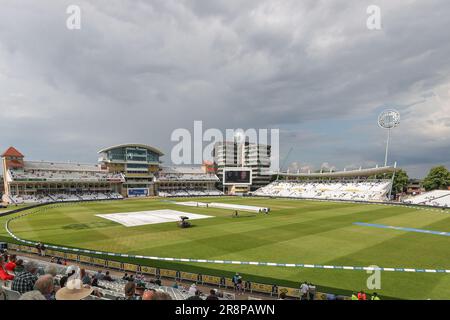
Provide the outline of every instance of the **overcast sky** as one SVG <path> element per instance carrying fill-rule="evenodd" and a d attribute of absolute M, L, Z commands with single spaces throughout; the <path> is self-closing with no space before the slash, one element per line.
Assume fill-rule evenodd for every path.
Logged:
<path fill-rule="evenodd" d="M 81 1 L 46 0 L 34 1 L 2 0 L 0 6 L 0 149 L 14 145 L 30 159 L 96 162 L 98 150 L 109 145 L 130 142 L 146 143 L 162 149 L 168 156 L 174 144 L 169 136 L 175 128 L 193 129 L 193 120 L 204 120 L 204 128 L 279 128 L 281 133 L 281 164 L 291 146 L 294 150 L 286 161 L 292 168 L 317 169 L 324 165 L 338 168 L 368 166 L 383 163 L 386 132 L 377 126 L 377 115 L 387 107 L 401 111 L 401 125 L 393 131 L 390 159 L 407 169 L 411 177 L 422 177 L 431 166 L 442 164 L 450 166 L 450 2 L 446 0 L 341 0 L 288 0 L 278 1 L 248 0 L 169 0 L 129 1 L 109 0 Z M 366 8 L 372 4 L 381 6 L 382 30 L 368 30 Z M 81 7 L 81 30 L 66 29 L 67 7 L 72 3 Z"/>

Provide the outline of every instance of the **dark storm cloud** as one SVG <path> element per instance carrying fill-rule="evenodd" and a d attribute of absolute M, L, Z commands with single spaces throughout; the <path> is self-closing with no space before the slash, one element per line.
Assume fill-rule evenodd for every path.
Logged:
<path fill-rule="evenodd" d="M 384 156 L 385 132 L 376 126 L 376 117 L 383 108 L 394 106 L 402 112 L 402 123 L 393 136 L 392 158 L 416 175 L 422 175 L 429 166 L 450 162 L 449 90 L 450 48 L 446 31 L 450 29 L 450 4 L 444 0 L 418 1 L 378 1 L 382 15 L 382 31 L 369 31 L 366 27 L 366 9 L 373 1 L 238 1 L 234 0 L 206 1 L 57 1 L 7 1 L 2 2 L 0 13 L 0 147 L 15 145 L 33 158 L 63 160 L 95 161 L 95 151 L 107 145 L 133 141 L 153 144 L 170 154 L 172 129 L 183 127 L 192 129 L 194 120 L 204 120 L 204 128 L 280 128 L 282 133 L 281 159 L 293 145 L 290 160 L 316 168 L 327 162 L 329 166 L 345 167 L 381 163 Z M 82 30 L 71 31 L 66 28 L 66 7 L 71 4 L 80 5 L 82 12 Z"/>

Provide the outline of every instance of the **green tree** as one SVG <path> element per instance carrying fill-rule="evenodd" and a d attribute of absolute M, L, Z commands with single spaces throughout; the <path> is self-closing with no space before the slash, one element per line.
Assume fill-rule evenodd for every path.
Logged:
<path fill-rule="evenodd" d="M 406 188 L 409 182 L 409 178 L 407 173 L 402 168 L 395 173 L 393 185 L 392 190 L 392 194 L 394 195 L 403 192 Z M 392 174 L 390 174 L 390 177 L 392 177 Z"/>
<path fill-rule="evenodd" d="M 447 189 L 450 184 L 450 172 L 443 166 L 436 166 L 438 167 L 433 167 L 429 172 L 427 176 L 424 180 L 423 186 L 427 191 L 439 189 Z"/>
<path fill-rule="evenodd" d="M 396 194 L 404 192 L 409 182 L 409 177 L 406 171 L 402 169 L 397 170 L 395 173 L 392 189 L 392 195 L 396 195 Z M 374 179 L 392 179 L 392 173 L 386 173 L 388 174 L 383 174 L 369 177 L 369 178 Z"/>

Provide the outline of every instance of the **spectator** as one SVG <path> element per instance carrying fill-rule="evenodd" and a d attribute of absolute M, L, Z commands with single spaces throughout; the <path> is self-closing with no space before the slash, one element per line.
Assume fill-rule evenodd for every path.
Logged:
<path fill-rule="evenodd" d="M 277 300 L 286 300 L 286 293 L 285 292 L 281 292 L 279 296 L 279 299 Z"/>
<path fill-rule="evenodd" d="M 195 294 L 187 298 L 186 300 L 202 300 L 200 296 L 201 294 L 202 293 L 198 290 L 196 290 Z"/>
<path fill-rule="evenodd" d="M 101 280 L 105 279 L 104 278 L 104 275 L 102 274 L 102 270 L 98 270 L 98 272 L 94 275 L 94 279 Z"/>
<path fill-rule="evenodd" d="M 57 268 L 53 265 L 48 265 L 47 267 L 46 265 L 45 271 L 44 269 L 45 274 L 51 275 L 52 277 L 56 277 L 58 273 L 57 270 Z"/>
<path fill-rule="evenodd" d="M 62 277 L 61 277 L 59 282 L 60 288 L 64 288 L 65 287 L 68 280 L 68 276 L 66 275 Z"/>
<path fill-rule="evenodd" d="M 80 268 L 78 266 L 72 265 L 70 266 L 68 266 L 66 270 L 66 273 L 69 278 L 72 277 L 80 278 L 79 277 Z"/>
<path fill-rule="evenodd" d="M 123 277 L 122 276 L 122 280 L 129 281 L 130 279 L 128 275 L 128 273 L 125 273 Z"/>
<path fill-rule="evenodd" d="M 106 271 L 106 272 L 103 278 L 104 281 L 110 281 L 110 282 L 114 281 L 112 277 L 110 275 L 109 271 Z"/>
<path fill-rule="evenodd" d="M 354 292 L 353 291 L 351 298 L 351 300 L 358 300 L 357 294 Z"/>
<path fill-rule="evenodd" d="M 41 276 L 36 282 L 34 288 L 40 292 L 46 299 L 47 300 L 54 300 L 54 293 L 55 295 L 54 288 L 54 281 L 52 276 L 48 274 L 47 275 Z"/>
<path fill-rule="evenodd" d="M 16 254 L 15 256 L 14 254 L 9 256 L 9 260 L 8 263 L 5 264 L 4 269 L 7 271 L 14 272 L 16 265 Z"/>
<path fill-rule="evenodd" d="M 358 294 L 358 300 L 367 300 L 367 296 L 365 292 L 361 290 Z"/>
<path fill-rule="evenodd" d="M 45 257 L 45 253 L 46 249 L 45 245 L 42 243 L 41 244 L 40 249 L 41 253 L 40 251 L 42 257 Z"/>
<path fill-rule="evenodd" d="M 41 255 L 41 243 L 40 242 L 36 244 L 35 248 L 37 249 L 38 255 Z"/>
<path fill-rule="evenodd" d="M 96 287 L 100 287 L 98 284 L 98 279 L 96 278 L 92 278 L 91 285 L 91 286 Z"/>
<path fill-rule="evenodd" d="M 243 295 L 244 290 L 242 278 L 239 278 L 237 281 L 237 285 L 236 289 L 237 291 L 237 295 Z"/>
<path fill-rule="evenodd" d="M 210 290 L 210 295 L 207 295 L 209 296 L 205 299 L 208 300 L 219 300 L 219 299 L 216 294 L 216 291 L 213 289 Z"/>
<path fill-rule="evenodd" d="M 150 300 L 172 300 L 171 296 L 168 293 L 160 291 L 155 291 L 151 296 Z"/>
<path fill-rule="evenodd" d="M 137 294 L 136 296 L 136 284 L 133 282 L 128 282 L 125 286 L 124 290 L 125 296 L 124 300 L 140 300 L 140 298 Z"/>
<path fill-rule="evenodd" d="M 6 301 L 7 299 L 6 294 L 1 286 L 0 287 L 0 301 Z"/>
<path fill-rule="evenodd" d="M 143 293 L 142 300 L 152 300 L 152 297 L 155 292 L 155 290 L 151 289 L 152 290 L 147 290 Z"/>
<path fill-rule="evenodd" d="M 308 299 L 309 287 L 306 281 L 305 282 L 301 284 L 300 288 L 301 296 L 301 300 L 306 300 Z"/>
<path fill-rule="evenodd" d="M 37 290 L 32 290 L 34 291 L 30 291 L 23 294 L 21 296 L 19 299 L 20 300 L 46 300 L 46 298 Z"/>
<path fill-rule="evenodd" d="M 371 300 L 380 300 L 380 298 L 376 292 L 375 291 L 372 295 Z"/>
<path fill-rule="evenodd" d="M 241 280 L 241 275 L 240 277 L 239 273 L 237 273 L 233 276 L 232 281 L 233 282 L 235 291 L 237 291 L 238 281 L 240 278 Z"/>
<path fill-rule="evenodd" d="M 24 271 L 15 276 L 13 283 L 11 288 L 16 291 L 22 294 L 29 291 L 33 291 L 35 283 L 37 279 L 36 275 L 38 268 L 37 264 L 33 261 L 28 261 L 24 267 Z"/>
<path fill-rule="evenodd" d="M 90 277 L 86 272 L 84 268 L 80 269 L 80 278 L 84 286 L 85 285 L 91 285 L 91 279 Z"/>
<path fill-rule="evenodd" d="M 18 259 L 16 262 L 16 266 L 14 270 L 14 272 L 16 275 L 24 271 L 23 259 L 22 261 L 22 259 Z"/>
<path fill-rule="evenodd" d="M 55 296 L 57 300 L 81 300 L 87 297 L 93 293 L 94 289 L 88 286 L 83 286 L 80 279 L 71 279 L 67 281 L 67 282 L 65 287 L 57 291 Z"/>
<path fill-rule="evenodd" d="M 308 286 L 309 300 L 315 300 L 316 288 L 316 286 L 311 283 L 309 283 Z"/>
<path fill-rule="evenodd" d="M 6 281 L 7 280 L 12 280 L 14 279 L 14 275 L 9 274 L 6 270 L 4 264 L 4 257 L 2 256 L 0 256 L 0 280 Z"/>
<path fill-rule="evenodd" d="M 195 295 L 198 290 L 197 291 L 197 287 L 195 283 L 192 283 L 189 289 L 189 294 L 191 295 Z"/>

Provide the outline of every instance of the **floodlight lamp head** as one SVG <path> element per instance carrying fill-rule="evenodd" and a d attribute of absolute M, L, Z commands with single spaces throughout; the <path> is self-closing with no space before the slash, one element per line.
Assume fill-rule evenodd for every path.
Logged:
<path fill-rule="evenodd" d="M 378 119 L 378 124 L 381 128 L 390 129 L 397 127 L 400 123 L 400 113 L 396 110 L 391 109 L 383 111 L 379 116 Z"/>

